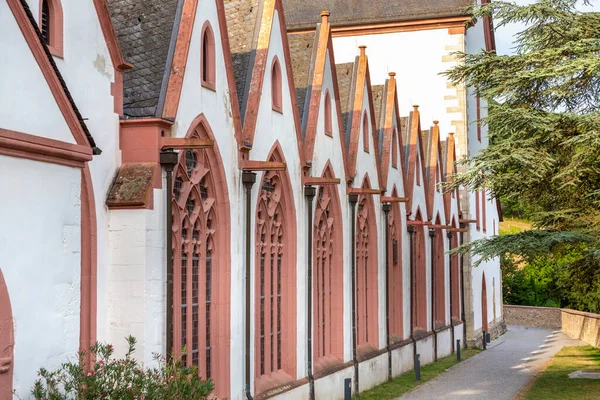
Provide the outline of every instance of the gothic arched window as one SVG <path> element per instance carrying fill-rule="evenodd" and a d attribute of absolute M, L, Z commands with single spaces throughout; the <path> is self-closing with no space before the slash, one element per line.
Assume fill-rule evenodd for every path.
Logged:
<path fill-rule="evenodd" d="M 329 136 L 332 136 L 332 114 L 331 99 L 329 91 L 327 90 L 325 95 L 324 102 L 324 111 L 325 127 L 324 125 L 325 130 L 325 134 Z"/>
<path fill-rule="evenodd" d="M 276 57 L 273 61 L 271 72 L 271 91 L 272 105 L 272 109 L 281 113 L 283 112 L 282 105 L 282 80 L 281 69 L 279 61 Z"/>
<path fill-rule="evenodd" d="M 317 363 L 321 360 L 331 356 L 343 359 L 343 327 L 342 323 L 343 309 L 343 297 L 339 295 L 343 290 L 342 281 L 342 251 L 341 214 L 337 187 L 328 185 L 319 187 L 315 208 L 314 229 L 314 266 L 313 270 L 314 330 L 314 358 Z M 323 177 L 334 178 L 333 172 L 329 166 Z"/>

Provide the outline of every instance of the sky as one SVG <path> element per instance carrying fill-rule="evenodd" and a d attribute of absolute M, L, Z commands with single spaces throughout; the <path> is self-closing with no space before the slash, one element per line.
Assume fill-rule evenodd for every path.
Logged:
<path fill-rule="evenodd" d="M 505 55 L 513 53 L 513 39 L 515 34 L 523 30 L 524 25 L 512 24 L 497 29 L 495 34 L 496 40 L 496 45 L 498 54 Z M 581 5 L 577 8 L 583 11 L 593 11 L 600 12 L 600 0 L 590 0 L 591 6 L 585 6 Z M 535 2 L 532 0 L 516 0 L 516 4 L 529 4 Z M 581 1 L 580 4 L 584 4 Z"/>

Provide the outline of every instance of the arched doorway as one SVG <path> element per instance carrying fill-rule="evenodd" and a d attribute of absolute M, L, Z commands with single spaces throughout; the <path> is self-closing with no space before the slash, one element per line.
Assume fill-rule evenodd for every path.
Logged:
<path fill-rule="evenodd" d="M 7 287 L 1 269 L 0 271 L 0 398 L 4 399 L 8 399 L 12 398 L 13 370 L 13 356 L 14 340 L 13 321 L 10 300 Z"/>
<path fill-rule="evenodd" d="M 173 351 L 176 356 L 181 356 L 186 364 L 197 366 L 201 377 L 214 380 L 216 395 L 226 397 L 229 391 L 230 307 L 230 223 L 228 191 L 222 161 L 215 142 L 214 148 L 205 149 L 189 149 L 181 152 L 178 165 L 175 169 L 172 201 L 173 215 L 173 270 L 174 274 L 173 325 Z M 215 139 L 205 118 L 201 115 L 196 119 L 187 135 L 188 138 Z M 182 354 L 183 347 L 187 353 Z"/>
<path fill-rule="evenodd" d="M 483 274 L 482 279 L 482 291 L 481 298 L 482 320 L 482 330 L 489 332 L 488 324 L 487 301 L 487 291 L 485 274 Z"/>

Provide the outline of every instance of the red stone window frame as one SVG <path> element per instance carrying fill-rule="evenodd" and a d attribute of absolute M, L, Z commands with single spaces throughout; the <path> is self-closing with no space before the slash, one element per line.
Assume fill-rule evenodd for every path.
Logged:
<path fill-rule="evenodd" d="M 282 75 L 280 63 L 277 57 L 274 57 L 272 64 L 271 71 L 271 89 L 272 109 L 277 112 L 283 113 L 282 102 Z"/>
<path fill-rule="evenodd" d="M 421 170 L 422 172 L 421 163 L 421 158 L 420 153 L 421 152 L 417 151 L 416 164 L 415 176 L 417 186 L 421 186 Z"/>
<path fill-rule="evenodd" d="M 415 281 L 413 286 L 415 303 L 414 307 L 413 332 L 426 332 L 428 323 L 427 316 L 427 267 L 426 234 L 426 226 L 417 225 L 414 235 L 415 261 L 414 265 L 415 267 L 414 275 Z M 414 221 L 423 222 L 421 211 L 418 208 Z"/>
<path fill-rule="evenodd" d="M 216 90 L 216 68 L 215 45 L 214 34 L 210 24 L 207 20 L 202 28 L 201 41 L 201 85 L 204 87 L 214 91 Z"/>
<path fill-rule="evenodd" d="M 434 320 L 435 324 L 434 328 L 442 327 L 446 325 L 446 307 L 445 284 L 445 253 L 444 244 L 445 236 L 441 230 L 436 232 L 433 240 L 435 248 L 435 259 L 431 261 L 434 263 L 434 278 L 435 301 L 434 308 Z M 436 225 L 441 225 L 441 221 L 438 213 L 436 220 Z"/>
<path fill-rule="evenodd" d="M 357 209 L 356 240 L 356 291 L 357 312 L 356 317 L 357 345 L 361 353 L 377 349 L 379 344 L 378 335 L 378 268 L 377 253 L 378 249 L 377 238 L 377 230 L 373 200 L 371 195 L 360 195 Z M 362 188 L 371 188 L 366 177 Z"/>
<path fill-rule="evenodd" d="M 402 225 L 400 207 L 399 203 L 394 203 L 388 218 L 389 231 L 388 242 L 388 255 L 389 259 L 388 264 L 390 267 L 389 275 L 390 299 L 390 311 L 389 315 L 390 321 L 390 334 L 392 342 L 397 342 L 404 339 L 403 323 L 403 303 L 402 244 Z M 396 197 L 398 196 L 395 186 L 391 194 Z"/>
<path fill-rule="evenodd" d="M 460 290 L 459 283 L 460 285 L 459 266 L 459 257 L 456 253 L 450 256 L 450 284 L 452 288 L 451 315 L 453 322 L 457 323 L 461 320 L 460 309 Z M 452 236 L 451 241 L 450 239 L 452 249 L 456 249 L 459 245 L 458 240 L 458 232 L 451 232 Z M 453 217 L 452 226 L 455 230 L 457 226 L 455 219 Z"/>
<path fill-rule="evenodd" d="M 296 374 L 296 307 L 295 286 L 296 260 L 295 213 L 293 203 L 293 196 L 289 176 L 286 171 L 269 171 L 264 173 L 260 186 L 256 215 L 255 244 L 256 248 L 255 271 L 255 342 L 254 346 L 255 372 L 255 393 L 261 393 L 272 388 L 294 381 Z M 268 159 L 273 162 L 286 162 L 277 147 Z"/>
<path fill-rule="evenodd" d="M 64 57 L 63 42 L 63 12 L 62 5 L 60 0 L 40 0 L 39 5 L 40 14 L 39 17 L 39 26 L 42 33 L 43 40 L 52 55 L 62 58 Z"/>
<path fill-rule="evenodd" d="M 482 138 L 481 117 L 481 100 L 478 91 L 476 91 L 476 114 L 477 122 L 476 120 L 477 126 L 477 138 L 480 143 Z"/>
<path fill-rule="evenodd" d="M 324 131 L 326 135 L 332 137 L 333 135 L 332 122 L 332 118 L 331 97 L 329 91 L 330 90 L 326 90 L 324 101 Z"/>
<path fill-rule="evenodd" d="M 369 153 L 369 121 L 368 116 L 366 110 L 365 110 L 363 114 L 362 130 L 363 136 L 363 148 L 364 152 Z"/>
<path fill-rule="evenodd" d="M 481 192 L 481 226 L 484 233 L 486 232 L 487 224 L 486 200 L 486 192 L 484 187 Z"/>
<path fill-rule="evenodd" d="M 324 369 L 333 363 L 342 362 L 343 356 L 343 244 L 341 207 L 337 187 L 330 185 L 319 187 L 315 208 L 314 229 L 314 256 L 313 279 L 314 284 L 313 297 L 314 338 L 313 357 L 315 364 L 315 372 Z M 336 177 L 329 162 L 322 176 L 330 179 Z"/>
<path fill-rule="evenodd" d="M 199 377 L 212 379 L 215 383 L 215 393 L 220 397 L 229 395 L 229 318 L 230 288 L 229 276 L 230 266 L 230 233 L 229 206 L 222 162 L 217 149 L 198 149 L 180 151 L 179 163 L 174 172 L 173 197 L 173 246 L 172 251 L 174 275 L 173 311 L 173 354 L 181 358 L 187 366 L 198 366 Z M 188 138 L 214 139 L 202 117 L 189 132 Z"/>
<path fill-rule="evenodd" d="M 392 162 L 392 167 L 397 169 L 398 161 L 398 150 L 399 152 L 398 143 L 398 132 L 396 127 L 394 127 L 392 138 L 391 158 Z"/>

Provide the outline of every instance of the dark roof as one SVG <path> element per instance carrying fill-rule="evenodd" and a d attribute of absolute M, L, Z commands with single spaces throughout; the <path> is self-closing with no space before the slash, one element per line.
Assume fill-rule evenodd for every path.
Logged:
<path fill-rule="evenodd" d="M 349 134 L 348 128 L 351 116 L 349 114 L 352 88 L 354 79 L 353 77 L 354 73 L 355 63 L 346 63 L 342 64 L 336 64 L 336 71 L 340 101 L 340 109 L 341 109 L 344 126 L 344 131 L 346 138 L 346 148 L 349 144 Z"/>
<path fill-rule="evenodd" d="M 254 58 L 254 44 L 259 31 L 258 27 L 262 13 L 263 1 L 253 0 L 227 0 L 224 5 L 226 17 L 230 48 L 239 107 L 244 111 L 245 106 L 246 95 L 248 91 L 249 82 L 252 77 L 252 73 Z"/>
<path fill-rule="evenodd" d="M 170 49 L 174 47 L 174 40 L 177 34 L 179 19 L 177 14 L 184 0 L 108 0 L 111 17 L 125 59 L 134 64 L 134 68 L 124 72 L 124 115 L 134 117 L 155 117 L 162 113 L 162 103 L 167 84 L 170 69 L 165 70 L 172 58 Z"/>
<path fill-rule="evenodd" d="M 331 15 L 329 21 L 334 26 L 348 26 L 379 23 L 384 23 L 455 16 L 468 16 L 467 8 L 472 4 L 474 0 L 342 0 L 283 0 L 287 28 L 291 30 L 306 29 L 313 29 L 320 18 L 320 12 L 324 10 L 331 10 Z"/>
<path fill-rule="evenodd" d="M 88 128 L 72 97 L 68 88 L 55 62 L 53 57 L 44 43 L 41 32 L 31 11 L 26 1 L 22 0 L 20 2 L 25 11 L 30 22 L 35 31 L 53 70 L 56 75 L 67 98 L 85 134 L 92 149 L 93 155 L 98 155 L 102 153 L 101 149 L 97 147 L 95 141 Z"/>
<path fill-rule="evenodd" d="M 316 31 L 311 32 L 298 34 L 288 34 L 288 41 L 290 50 L 293 73 L 294 82 L 296 90 L 297 102 L 300 114 L 300 120 L 303 121 L 307 93 L 310 89 L 309 81 L 312 81 L 313 55 L 313 50 L 315 46 Z"/>

